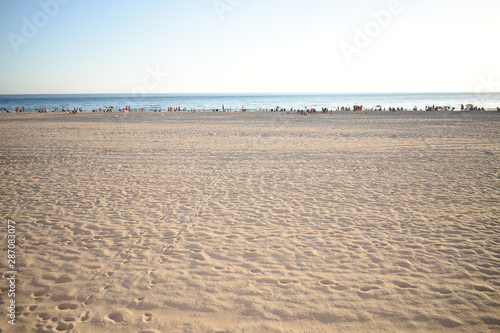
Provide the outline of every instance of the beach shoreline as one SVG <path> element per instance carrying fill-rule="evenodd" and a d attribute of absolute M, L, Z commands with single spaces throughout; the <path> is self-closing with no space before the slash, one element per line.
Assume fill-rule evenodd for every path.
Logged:
<path fill-rule="evenodd" d="M 77 110 L 86 112 L 128 109 L 132 111 L 142 111 L 167 110 L 188 111 L 193 110 L 209 112 L 213 110 L 226 111 L 240 111 L 244 109 L 248 111 L 269 110 L 296 110 L 313 109 L 320 110 L 326 107 L 329 111 L 344 108 L 352 108 L 357 105 L 369 110 L 382 108 L 382 110 L 391 108 L 403 110 L 425 110 L 432 107 L 453 109 L 458 110 L 465 109 L 470 105 L 495 111 L 500 105 L 500 98 L 498 93 L 480 93 L 471 92 L 469 93 L 392 93 L 344 94 L 340 93 L 326 94 L 308 94 L 304 93 L 290 94 L 281 93 L 271 94 L 267 93 L 257 94 L 143 94 L 77 94 L 33 95 L 0 95 L 0 110 L 7 109 L 14 113 L 17 109 L 31 112 L 60 110 L 70 111 Z"/>
<path fill-rule="evenodd" d="M 68 114 L 91 113 L 209 113 L 214 112 L 219 113 L 228 113 L 259 112 L 298 113 L 302 112 L 313 113 L 332 113 L 355 112 L 372 112 L 376 113 L 383 112 L 461 112 L 499 112 L 498 108 L 486 108 L 474 110 L 446 109 L 448 110 L 438 109 L 416 109 L 396 109 L 392 110 L 392 107 L 388 108 L 364 108 L 361 110 L 354 111 L 352 107 L 339 107 L 337 108 L 325 108 L 325 110 L 313 108 L 300 108 L 282 109 L 278 110 L 271 108 L 247 109 L 214 109 L 209 108 L 201 109 L 198 108 L 173 110 L 174 109 L 134 109 L 118 108 L 95 110 L 82 110 L 75 108 L 67 111 L 43 109 L 24 111 L 8 111 L 0 110 L 0 114 L 31 114 L 35 113 L 52 114 Z"/>

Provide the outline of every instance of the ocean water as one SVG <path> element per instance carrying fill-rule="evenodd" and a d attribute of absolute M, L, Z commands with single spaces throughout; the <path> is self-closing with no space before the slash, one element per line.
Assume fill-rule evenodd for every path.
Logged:
<path fill-rule="evenodd" d="M 41 108 L 46 108 L 50 111 L 57 107 L 60 111 L 63 107 L 72 109 L 76 107 L 81 108 L 85 111 L 90 111 L 108 106 L 114 106 L 118 109 L 129 106 L 134 110 L 142 108 L 146 110 L 163 109 L 170 107 L 177 107 L 210 111 L 214 109 L 222 109 L 223 104 L 226 109 L 239 110 L 243 108 L 252 111 L 262 108 L 269 109 L 278 107 L 287 109 L 322 108 L 352 107 L 354 105 L 362 105 L 369 108 L 380 106 L 383 108 L 398 107 L 411 110 L 416 106 L 419 110 L 429 106 L 448 106 L 460 109 L 461 104 L 471 104 L 488 109 L 495 109 L 500 106 L 500 93 L 398 93 L 396 94 L 147 94 L 141 95 L 119 94 L 77 94 L 55 95 L 0 95 L 0 112 L 5 109 L 13 111 L 18 107 L 24 107 L 26 111 L 35 111 Z"/>

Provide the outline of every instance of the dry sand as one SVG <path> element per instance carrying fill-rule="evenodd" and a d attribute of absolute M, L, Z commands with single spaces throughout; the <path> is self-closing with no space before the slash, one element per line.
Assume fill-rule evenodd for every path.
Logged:
<path fill-rule="evenodd" d="M 0 170 L 2 233 L 1 270 L 7 271 L 7 218 L 17 221 L 17 328 L 19 332 L 376 332 L 421 332 L 432 331 L 477 332 L 500 331 L 500 114 L 495 112 L 459 113 L 374 113 L 346 113 L 302 115 L 281 113 L 240 113 L 50 114 L 0 114 Z M 2 282 L 0 326 L 6 332 L 14 331 L 7 321 L 7 280 Z"/>

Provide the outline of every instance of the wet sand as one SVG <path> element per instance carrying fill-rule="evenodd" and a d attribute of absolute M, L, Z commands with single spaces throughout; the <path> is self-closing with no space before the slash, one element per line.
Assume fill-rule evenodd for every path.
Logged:
<path fill-rule="evenodd" d="M 307 115 L 258 113 L 0 114 L 0 210 L 6 237 L 8 218 L 16 221 L 17 308 L 16 329 L 20 332 L 407 332 L 474 332 L 500 330 L 500 116 L 499 112 L 358 112 Z M 8 285 L 5 274 L 1 282 L 0 329 L 14 331 L 7 321 Z M 2 237 L 1 270 L 7 272 L 7 239 Z"/>

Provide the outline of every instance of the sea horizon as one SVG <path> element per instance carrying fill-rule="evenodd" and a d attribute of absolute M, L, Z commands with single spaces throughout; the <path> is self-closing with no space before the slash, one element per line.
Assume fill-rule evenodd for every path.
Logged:
<path fill-rule="evenodd" d="M 46 95 L 50 96 L 59 95 L 130 95 L 139 96 L 162 95 L 396 95 L 403 94 L 414 95 L 425 94 L 429 95 L 436 94 L 434 95 L 445 94 L 500 94 L 500 91 L 477 92 L 473 91 L 456 91 L 428 92 L 423 91 L 419 92 L 166 92 L 144 93 L 128 93 L 106 92 L 96 92 L 88 93 L 90 92 L 74 93 L 0 93 L 0 96 L 33 96 Z"/>
<path fill-rule="evenodd" d="M 165 109 L 172 107 L 201 110 L 220 109 L 225 108 L 233 110 L 239 110 L 243 109 L 252 110 L 279 108 L 286 109 L 325 108 L 332 109 L 362 105 L 367 108 L 385 108 L 394 107 L 411 110 L 415 109 L 424 110 L 428 106 L 439 106 L 460 109 L 462 104 L 470 104 L 487 109 L 495 109 L 500 106 L 500 93 L 494 92 L 473 92 L 465 93 L 461 92 L 443 93 L 340 93 L 250 93 L 151 93 L 143 94 L 109 93 L 55 94 L 0 94 L 0 111 L 8 110 L 12 111 L 19 107 L 31 112 L 46 108 L 50 111 L 55 108 L 80 108 L 84 111 L 91 111 L 113 106 L 117 108 L 124 108 L 129 106 L 134 110 L 142 109 L 146 110 Z"/>

